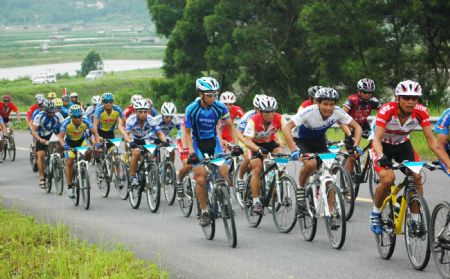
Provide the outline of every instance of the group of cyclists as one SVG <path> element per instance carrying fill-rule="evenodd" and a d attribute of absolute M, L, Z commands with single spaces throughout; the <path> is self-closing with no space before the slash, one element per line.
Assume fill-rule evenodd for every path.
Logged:
<path fill-rule="evenodd" d="M 238 171 L 235 188 L 242 192 L 245 186 L 244 175 L 251 169 L 252 175 L 250 182 L 252 198 L 252 212 L 257 215 L 263 213 L 261 202 L 261 174 L 263 170 L 263 160 L 269 153 L 276 154 L 289 148 L 292 160 L 298 160 L 312 153 L 329 153 L 326 133 L 334 124 L 338 124 L 345 134 L 345 148 L 350 155 L 345 166 L 349 174 L 353 174 L 355 160 L 362 152 L 360 145 L 362 138 L 371 138 L 372 144 L 371 149 L 374 167 L 379 179 L 370 216 L 370 229 L 376 234 L 382 233 L 381 210 L 383 201 L 389 194 L 395 179 L 395 172 L 389 168 L 393 160 L 400 163 L 406 160 L 413 162 L 420 160 L 409 139 L 411 132 L 417 125 L 421 126 L 430 149 L 438 158 L 442 168 L 446 173 L 450 174 L 450 109 L 446 110 L 435 126 L 436 140 L 430 122 L 429 112 L 419 101 L 423 91 L 419 83 L 407 79 L 397 84 L 395 91 L 395 100 L 382 104 L 375 96 L 376 86 L 373 80 L 366 78 L 357 81 L 357 92 L 349 96 L 342 107 L 338 107 L 339 93 L 331 87 L 314 86 L 308 89 L 309 99 L 300 105 L 297 113 L 287 121 L 278 111 L 278 101 L 273 97 L 262 94 L 255 95 L 253 99 L 253 109 L 245 113 L 243 109 L 236 105 L 236 95 L 228 91 L 220 93 L 220 86 L 217 80 L 211 77 L 201 77 L 196 80 L 196 99 L 186 107 L 183 119 L 177 116 L 177 109 L 173 102 L 165 102 L 158 113 L 151 100 L 139 95 L 132 95 L 131 104 L 124 110 L 114 103 L 114 95 L 108 92 L 92 97 L 90 106 L 85 107 L 79 102 L 77 92 L 58 99 L 54 92 L 48 93 L 47 97 L 41 94 L 35 96 L 36 101 L 27 112 L 27 120 L 34 142 L 40 179 L 39 186 L 45 188 L 45 169 L 44 159 L 47 143 L 54 133 L 58 136 L 61 152 L 65 150 L 68 197 L 74 198 L 72 183 L 73 148 L 90 145 L 93 152 L 85 153 L 88 159 L 93 155 L 96 165 L 100 167 L 98 147 L 102 140 L 115 138 L 116 128 L 120 131 L 129 151 L 129 172 L 131 188 L 139 184 L 136 172 L 141 155 L 140 147 L 150 142 L 162 146 L 176 144 L 182 165 L 178 172 L 176 189 L 179 194 L 183 193 L 182 180 L 192 170 L 196 183 L 196 192 L 200 210 L 198 218 L 200 226 L 204 227 L 212 223 L 207 204 L 207 171 L 202 159 L 228 153 L 234 156 L 243 156 Z M 304 160 L 299 176 L 296 192 L 298 215 L 302 216 L 305 206 L 305 185 L 310 175 L 314 173 L 322 162 L 318 158 L 314 160 Z M 4 123 L 8 123 L 10 112 L 15 111 L 19 120 L 19 111 L 6 94 L 0 103 L 0 125 L 5 136 L 6 131 Z M 222 164 L 219 169 L 220 175 L 231 185 L 229 174 L 229 164 Z M 415 183 L 419 193 L 424 194 L 420 174 L 414 174 Z M 421 229 L 417 212 L 412 212 L 417 231 Z M 373 110 L 377 111 L 376 120 L 369 124 L 368 117 Z M 176 139 L 171 140 L 171 132 L 175 128 L 178 132 Z M 175 155 L 172 151 L 170 160 L 174 161 Z M 336 225 L 331 215 L 331 226 Z M 108 142 L 108 149 L 114 145 Z"/>

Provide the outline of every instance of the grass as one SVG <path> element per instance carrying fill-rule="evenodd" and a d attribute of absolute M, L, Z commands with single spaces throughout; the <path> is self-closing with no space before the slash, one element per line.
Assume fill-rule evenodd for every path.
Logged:
<path fill-rule="evenodd" d="M 70 238 L 67 227 L 59 225 L 55 227 L 45 224 L 39 224 L 32 218 L 12 210 L 0 208 L 0 256 L 0 278 L 168 278 L 168 273 L 158 269 L 156 265 L 136 258 L 133 253 L 119 246 L 110 251 L 96 244 L 89 244 L 85 241 Z"/>

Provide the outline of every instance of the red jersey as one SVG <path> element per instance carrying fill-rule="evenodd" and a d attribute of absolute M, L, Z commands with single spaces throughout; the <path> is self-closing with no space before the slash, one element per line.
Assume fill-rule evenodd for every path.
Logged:
<path fill-rule="evenodd" d="M 31 116 L 32 116 L 34 111 L 39 108 L 39 105 L 37 104 L 33 104 L 29 109 L 26 114 L 28 122 L 31 120 Z"/>
<path fill-rule="evenodd" d="M 313 101 L 309 99 L 305 101 L 300 105 L 300 108 L 305 108 L 310 106 L 313 105 Z"/>
<path fill-rule="evenodd" d="M 238 107 L 240 106 L 233 105 L 229 111 L 232 122 L 233 121 L 237 118 L 243 118 L 241 117 L 245 114 L 242 108 Z M 228 141 L 228 142 L 232 142 L 233 140 L 228 126 L 224 126 L 222 130 L 222 139 Z"/>
<path fill-rule="evenodd" d="M 134 111 L 135 113 L 133 105 L 130 105 L 125 109 L 124 114 L 127 119 L 132 113 L 133 115 Z"/>
<path fill-rule="evenodd" d="M 5 107 L 5 103 L 4 102 L 0 102 L 0 116 L 4 119 L 9 119 L 9 118 L 11 111 L 18 113 L 18 110 L 16 106 L 11 102 L 9 102 Z"/>
<path fill-rule="evenodd" d="M 381 105 L 377 98 L 373 97 L 366 101 L 362 101 L 357 94 L 354 94 L 349 96 L 343 106 L 347 107 L 349 110 L 348 114 L 360 125 L 363 126 L 367 125 L 367 119 L 373 109 L 380 109 Z"/>
<path fill-rule="evenodd" d="M 379 126 L 385 128 L 385 132 L 381 140 L 382 142 L 387 143 L 392 145 L 396 145 L 400 144 L 409 140 L 409 135 L 414 128 L 419 124 L 423 127 L 429 126 L 430 124 L 429 112 L 427 111 L 426 107 L 421 104 L 416 105 L 407 121 L 403 124 L 402 126 L 398 117 L 398 102 L 390 102 L 383 105 L 378 112 L 376 120 L 376 126 Z"/>
<path fill-rule="evenodd" d="M 278 131 L 282 129 L 282 127 L 286 122 L 284 117 L 280 113 L 275 113 L 271 124 L 265 130 L 262 113 L 258 113 L 249 120 L 246 127 L 243 136 L 251 137 L 253 142 L 258 143 L 264 143 L 271 142 L 275 140 L 275 136 Z"/>

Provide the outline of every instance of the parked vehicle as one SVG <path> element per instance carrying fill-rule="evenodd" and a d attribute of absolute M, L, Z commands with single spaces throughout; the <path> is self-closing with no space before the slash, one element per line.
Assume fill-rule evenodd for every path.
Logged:
<path fill-rule="evenodd" d="M 38 75 L 37 75 L 32 78 L 32 84 L 38 84 L 55 83 L 56 81 L 56 74 L 54 73 L 42 73 Z"/>
<path fill-rule="evenodd" d="M 100 79 L 103 75 L 103 71 L 101 70 L 93 70 L 95 71 L 90 71 L 86 77 L 86 80 L 93 80 Z"/>

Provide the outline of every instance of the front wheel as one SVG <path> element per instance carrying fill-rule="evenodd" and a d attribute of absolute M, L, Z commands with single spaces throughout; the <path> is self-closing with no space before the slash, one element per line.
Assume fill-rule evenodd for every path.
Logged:
<path fill-rule="evenodd" d="M 316 209 L 315 211 L 314 202 L 312 188 L 308 185 L 305 190 L 305 209 L 298 208 L 298 214 L 297 216 L 300 230 L 303 236 L 306 241 L 312 241 L 315 237 L 317 226 L 317 219 L 315 215 Z"/>
<path fill-rule="evenodd" d="M 440 202 L 434 209 L 431 217 L 429 237 L 431 246 L 431 252 L 436 266 L 441 276 L 446 279 L 450 279 L 450 204 L 447 202 Z"/>
<path fill-rule="evenodd" d="M 343 196 L 339 189 L 336 185 L 330 184 L 327 190 L 327 197 L 328 201 L 332 200 L 332 195 L 334 191 L 334 198 L 333 211 L 330 210 L 330 216 L 325 216 L 325 221 L 327 232 L 328 237 L 331 244 L 333 248 L 337 249 L 341 249 L 345 242 L 346 234 L 346 218 L 345 204 Z"/>
<path fill-rule="evenodd" d="M 73 186 L 72 186 L 74 191 L 75 197 L 72 199 L 74 206 L 78 206 L 79 205 L 80 197 L 80 188 L 78 178 L 75 178 L 74 176 L 73 181 Z M 77 172 L 73 172 L 73 174 L 77 176 L 78 175 Z"/>
<path fill-rule="evenodd" d="M 191 179 L 189 175 L 186 175 L 183 180 L 183 193 L 182 195 L 178 197 L 178 200 L 179 206 L 183 214 L 183 216 L 188 217 L 190 216 L 193 208 L 194 201 L 194 197 L 195 197 Z"/>
<path fill-rule="evenodd" d="M 369 162 L 368 171 L 368 176 L 369 192 L 372 199 L 373 201 L 374 199 L 374 197 L 376 189 L 377 188 L 379 183 L 379 179 L 378 175 L 375 170 L 373 163 L 373 161 L 371 161 Z"/>
<path fill-rule="evenodd" d="M 286 175 L 281 177 L 279 181 L 279 185 L 276 187 L 276 191 L 272 198 L 272 214 L 274 223 L 278 230 L 283 233 L 289 233 L 294 227 L 296 223 L 297 219 L 297 210 L 295 193 L 296 191 L 296 182 L 291 176 Z"/>
<path fill-rule="evenodd" d="M 45 165 L 45 169 L 44 173 L 45 177 L 46 192 L 49 193 L 51 192 L 53 177 L 53 169 L 50 169 L 50 165 L 47 163 Z M 47 159 L 45 160 L 47 161 Z"/>
<path fill-rule="evenodd" d="M 80 168 L 81 177 L 80 184 L 80 191 L 82 200 L 84 207 L 85 210 L 88 210 L 90 206 L 90 185 L 89 176 L 86 165 L 82 165 Z"/>
<path fill-rule="evenodd" d="M 354 209 L 355 203 L 355 197 L 353 185 L 351 177 L 345 167 L 339 164 L 333 164 L 332 169 L 331 167 L 333 177 L 336 185 L 340 191 L 344 200 L 344 205 L 346 220 L 347 221 L 352 217 Z"/>
<path fill-rule="evenodd" d="M 381 218 L 382 231 L 381 235 L 374 234 L 376 240 L 377 248 L 379 254 L 382 259 L 390 259 L 394 251 L 396 243 L 395 225 L 394 216 L 394 212 L 392 202 L 390 199 L 389 201 L 383 209 L 382 207 Z"/>
<path fill-rule="evenodd" d="M 165 198 L 169 205 L 171 205 L 174 203 L 176 195 L 176 181 L 177 183 L 176 175 L 176 171 L 174 163 L 170 161 L 166 161 L 164 167 L 163 174 L 161 180 L 162 185 L 164 188 L 164 194 Z"/>
<path fill-rule="evenodd" d="M 229 243 L 232 248 L 236 247 L 237 243 L 237 234 L 233 208 L 232 210 L 231 198 L 229 194 L 227 185 L 225 183 L 217 185 L 220 190 L 220 195 L 217 199 L 219 209 L 220 207 L 221 216 L 223 220 L 226 235 Z"/>
<path fill-rule="evenodd" d="M 238 190 L 238 180 L 241 164 L 242 163 L 238 163 L 235 170 L 233 174 L 233 190 L 235 198 L 242 210 L 243 209 L 244 209 L 245 204 L 244 201 L 244 191 L 245 189 Z M 244 176 L 244 182 L 247 175 L 248 177 L 248 172 L 246 172 L 246 173 Z"/>
<path fill-rule="evenodd" d="M 64 186 L 64 173 L 62 163 L 60 159 L 58 158 L 54 160 L 53 165 L 53 181 L 54 179 L 55 190 L 58 195 L 62 195 Z"/>
<path fill-rule="evenodd" d="M 114 182 L 116 190 L 118 194 L 122 200 L 126 200 L 128 197 L 128 193 L 129 181 L 128 172 L 127 168 L 125 164 L 121 159 L 117 159 L 115 165 L 117 173 L 115 173 L 115 180 Z"/>
<path fill-rule="evenodd" d="M 160 194 L 161 196 L 160 180 L 157 166 L 155 165 L 150 165 L 150 167 L 148 173 L 147 180 L 148 182 L 146 186 L 147 200 L 148 206 L 151 212 L 155 213 L 158 209 L 160 204 Z"/>
<path fill-rule="evenodd" d="M 409 199 L 408 205 L 404 222 L 404 234 L 407 253 L 411 263 L 416 270 L 423 270 L 427 265 L 430 258 L 430 245 L 428 231 L 430 223 L 430 216 L 428 207 L 426 201 L 419 193 Z"/>
<path fill-rule="evenodd" d="M 102 169 L 101 167 L 102 171 L 103 172 L 99 173 L 96 166 L 96 168 L 95 174 L 96 172 L 96 178 L 97 184 L 100 190 L 102 197 L 107 198 L 109 194 L 110 188 L 110 181 L 108 177 L 108 170 L 106 162 L 106 159 L 101 162 Z"/>
<path fill-rule="evenodd" d="M 244 201 L 244 209 L 245 213 L 249 226 L 253 227 L 257 227 L 260 223 L 262 219 L 263 215 L 264 214 L 257 214 L 253 213 L 252 208 L 253 204 L 253 200 L 250 183 L 252 175 L 249 175 L 246 180 L 246 185 L 244 189 L 244 197 L 243 195 Z"/>

